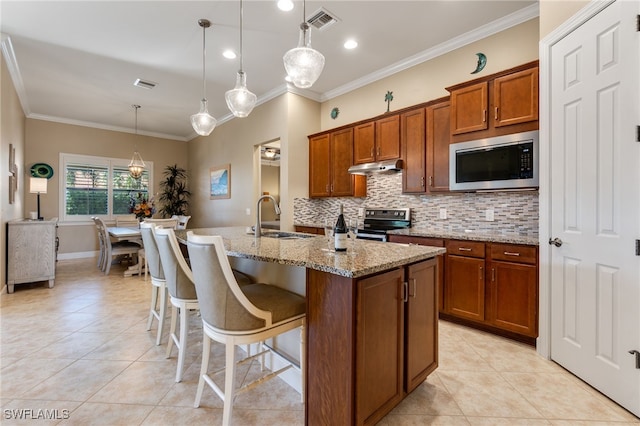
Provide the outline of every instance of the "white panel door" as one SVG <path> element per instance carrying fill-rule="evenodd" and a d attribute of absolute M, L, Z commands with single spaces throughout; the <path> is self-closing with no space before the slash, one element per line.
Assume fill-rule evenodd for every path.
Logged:
<path fill-rule="evenodd" d="M 635 26 L 640 2 L 617 0 L 551 47 L 550 164 L 551 236 L 562 241 L 561 247 L 551 247 L 551 355 L 554 360 L 635 414 L 640 416 L 640 373 L 631 350 L 640 350 L 640 259 L 635 252 L 635 242 L 640 236 L 640 144 L 637 140 L 636 126 L 640 124 L 638 101 L 640 42 Z"/>

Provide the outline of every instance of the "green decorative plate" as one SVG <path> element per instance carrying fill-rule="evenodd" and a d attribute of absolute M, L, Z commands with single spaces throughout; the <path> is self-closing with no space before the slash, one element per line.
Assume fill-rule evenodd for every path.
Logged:
<path fill-rule="evenodd" d="M 39 178 L 45 178 L 50 179 L 54 174 L 53 168 L 49 165 L 45 163 L 36 163 L 30 168 L 31 176 Z"/>

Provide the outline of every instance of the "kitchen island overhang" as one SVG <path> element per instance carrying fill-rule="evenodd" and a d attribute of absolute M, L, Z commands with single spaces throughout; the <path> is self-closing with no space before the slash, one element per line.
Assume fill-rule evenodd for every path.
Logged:
<path fill-rule="evenodd" d="M 305 402 L 305 423 L 310 425 L 331 424 L 375 424 L 413 390 L 437 367 L 437 256 L 446 252 L 445 248 L 358 240 L 356 252 L 337 253 L 328 251 L 326 238 L 319 236 L 285 239 L 262 237 L 258 238 L 246 233 L 244 227 L 198 228 L 175 232 L 179 240 L 186 242 L 187 230 L 202 235 L 219 235 L 223 237 L 226 251 L 233 265 L 262 281 L 301 293 L 303 287 L 307 303 L 306 351 L 307 367 Z M 303 286 L 288 282 L 292 278 L 305 281 Z M 282 281 L 269 279 L 263 280 L 264 276 L 283 277 Z M 277 342 L 286 349 L 291 342 Z M 297 390 L 301 388 L 287 381 Z"/>

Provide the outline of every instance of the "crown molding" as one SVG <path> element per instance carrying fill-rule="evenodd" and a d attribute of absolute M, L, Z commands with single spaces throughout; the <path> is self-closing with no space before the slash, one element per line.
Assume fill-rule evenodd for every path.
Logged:
<path fill-rule="evenodd" d="M 320 102 L 324 102 L 385 78 L 472 43 L 490 36 L 535 18 L 539 17 L 539 6 L 537 3 L 528 7 L 454 38 L 432 48 L 426 50 L 362 77 L 337 88 L 326 92 L 322 94 Z"/>

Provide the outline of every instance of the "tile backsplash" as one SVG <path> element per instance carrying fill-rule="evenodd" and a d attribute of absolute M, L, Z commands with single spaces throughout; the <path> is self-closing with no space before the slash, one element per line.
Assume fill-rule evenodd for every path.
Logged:
<path fill-rule="evenodd" d="M 343 203 L 345 218 L 357 216 L 358 208 L 411 208 L 412 227 L 426 227 L 440 231 L 461 231 L 466 229 L 483 230 L 534 237 L 538 237 L 539 197 L 538 191 L 513 191 L 473 193 L 455 193 L 420 195 L 402 194 L 402 173 L 384 175 L 371 175 L 367 177 L 367 197 L 357 198 L 352 197 L 312 199 L 306 198 L 294 198 L 294 224 L 322 224 L 325 218 L 337 218 L 339 205 Z M 487 221 L 487 209 L 492 209 L 494 213 L 494 221 Z M 440 209 L 446 209 L 447 219 L 440 219 Z"/>

